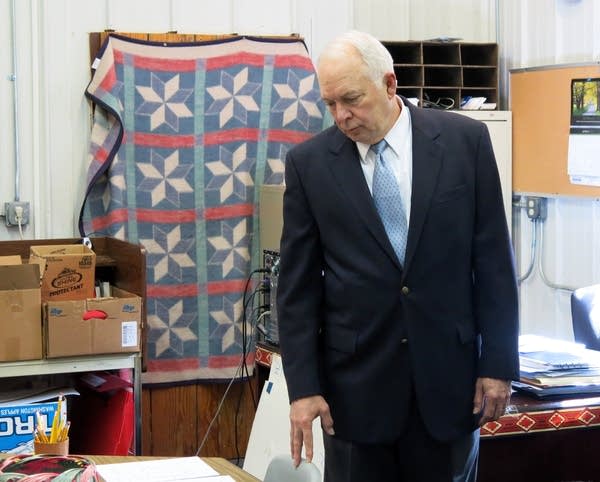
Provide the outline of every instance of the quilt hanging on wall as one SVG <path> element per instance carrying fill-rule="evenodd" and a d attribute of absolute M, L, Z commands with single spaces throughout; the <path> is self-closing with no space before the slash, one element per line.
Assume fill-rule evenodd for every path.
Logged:
<path fill-rule="evenodd" d="M 243 333 L 253 333 L 249 315 L 244 329 L 242 311 L 246 281 L 260 264 L 257 206 L 261 184 L 282 184 L 286 150 L 331 124 L 320 98 L 315 71 L 302 40 L 272 40 L 238 37 L 221 41 L 187 44 L 162 44 L 109 35 L 97 59 L 95 73 L 85 93 L 95 105 L 86 193 L 79 224 L 83 236 L 107 235 L 144 245 L 147 253 L 147 313 L 144 384 L 230 378 L 237 374 L 243 352 Z"/>

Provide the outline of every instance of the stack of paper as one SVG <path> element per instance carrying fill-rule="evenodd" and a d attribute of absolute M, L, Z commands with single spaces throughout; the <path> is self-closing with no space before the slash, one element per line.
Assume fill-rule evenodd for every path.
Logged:
<path fill-rule="evenodd" d="M 553 339 L 535 335 L 522 335 L 519 340 L 520 370 L 520 382 L 512 383 L 517 388 L 539 396 L 557 395 L 561 394 L 600 393 L 600 352 L 586 349 L 584 345 L 567 341 Z"/>

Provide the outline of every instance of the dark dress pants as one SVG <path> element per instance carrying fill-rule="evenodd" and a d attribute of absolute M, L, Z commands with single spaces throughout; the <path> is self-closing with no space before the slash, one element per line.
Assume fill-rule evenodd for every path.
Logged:
<path fill-rule="evenodd" d="M 442 444 L 431 437 L 425 427 L 413 397 L 410 414 L 403 434 L 396 442 L 388 444 L 358 444 L 324 434 L 325 461 L 324 482 L 475 482 L 476 478 L 479 441 L 479 429 L 458 440 Z"/>

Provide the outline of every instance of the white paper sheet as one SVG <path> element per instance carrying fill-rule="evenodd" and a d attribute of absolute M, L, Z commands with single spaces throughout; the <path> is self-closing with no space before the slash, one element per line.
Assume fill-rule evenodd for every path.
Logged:
<path fill-rule="evenodd" d="M 129 482 L 136 480 L 147 482 L 172 482 L 176 481 L 195 482 L 235 482 L 231 477 L 219 475 L 211 466 L 197 457 L 180 457 L 174 458 L 110 464 L 97 465 L 97 470 L 106 482 Z"/>
<path fill-rule="evenodd" d="M 600 185 L 600 129 L 598 134 L 570 134 L 568 148 L 568 172 L 571 183 L 575 184 L 590 185 L 596 186 Z"/>

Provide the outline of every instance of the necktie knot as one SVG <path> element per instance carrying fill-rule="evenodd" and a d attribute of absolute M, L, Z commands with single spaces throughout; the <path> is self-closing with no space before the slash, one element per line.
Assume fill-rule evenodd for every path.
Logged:
<path fill-rule="evenodd" d="M 383 139 L 378 142 L 370 146 L 370 149 L 374 152 L 376 156 L 380 156 L 386 148 L 388 145 L 386 140 L 384 139 Z"/>

